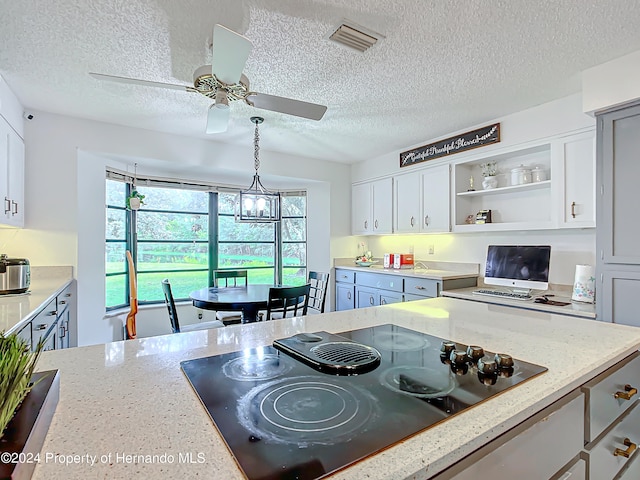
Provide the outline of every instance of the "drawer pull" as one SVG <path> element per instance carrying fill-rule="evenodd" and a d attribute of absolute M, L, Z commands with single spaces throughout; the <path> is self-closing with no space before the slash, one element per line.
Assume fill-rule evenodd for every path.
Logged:
<path fill-rule="evenodd" d="M 620 398 L 626 400 L 630 400 L 633 396 L 637 394 L 637 389 L 628 384 L 624 386 L 624 392 L 619 391 L 614 394 L 614 398 L 618 399 Z"/>
<path fill-rule="evenodd" d="M 48 324 L 39 324 L 33 328 L 37 331 L 44 330 L 48 327 Z"/>
<path fill-rule="evenodd" d="M 418 286 L 413 287 L 416 289 L 421 290 L 425 290 L 425 287 L 417 285 Z"/>
<path fill-rule="evenodd" d="M 47 315 L 50 316 L 57 316 L 57 310 L 55 310 L 48 312 Z"/>
<path fill-rule="evenodd" d="M 635 451 L 637 447 L 635 443 L 631 442 L 630 438 L 625 438 L 623 442 L 623 444 L 628 447 L 627 448 L 626 450 L 621 450 L 623 449 L 616 448 L 613 453 L 614 456 L 622 456 L 626 458 L 629 458 L 631 454 Z"/>

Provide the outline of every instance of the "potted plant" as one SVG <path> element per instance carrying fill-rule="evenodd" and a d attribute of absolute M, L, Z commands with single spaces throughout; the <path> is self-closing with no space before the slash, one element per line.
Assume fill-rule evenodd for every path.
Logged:
<path fill-rule="evenodd" d="M 141 194 L 134 188 L 131 193 L 126 200 L 126 207 L 131 210 L 139 210 L 140 206 L 145 204 L 144 201 L 145 195 Z"/>
<path fill-rule="evenodd" d="M 497 166 L 495 161 L 491 161 L 480 165 L 482 173 L 483 179 L 482 185 L 484 189 L 490 189 L 498 187 L 497 172 Z"/>
<path fill-rule="evenodd" d="M 44 344 L 40 341 L 36 349 L 32 352 L 30 346 L 22 339 L 15 334 L 5 336 L 4 332 L 0 332 L 0 438 L 4 435 L 5 429 L 27 395 L 35 385 L 32 381 L 33 373 Z"/>

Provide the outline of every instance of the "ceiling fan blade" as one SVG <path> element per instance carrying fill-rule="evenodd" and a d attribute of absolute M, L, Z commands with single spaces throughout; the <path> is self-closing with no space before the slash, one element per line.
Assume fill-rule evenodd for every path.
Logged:
<path fill-rule="evenodd" d="M 250 40 L 243 36 L 221 25 L 215 24 L 213 31 L 212 72 L 221 82 L 231 85 L 238 83 L 252 48 L 252 44 Z"/>
<path fill-rule="evenodd" d="M 212 104 L 208 112 L 206 132 L 208 134 L 225 132 L 227 129 L 229 119 L 229 115 L 230 111 L 228 107 L 224 108 L 216 107 L 216 104 Z"/>
<path fill-rule="evenodd" d="M 322 105 L 305 102 L 292 99 L 259 93 L 251 92 L 245 100 L 248 104 L 257 108 L 278 112 L 314 120 L 320 120 L 328 108 Z"/>
<path fill-rule="evenodd" d="M 89 72 L 89 75 L 96 79 L 100 80 L 104 80 L 122 83 L 163 88 L 187 91 L 194 88 L 193 87 L 182 85 L 172 84 L 136 79 L 125 77 L 115 76 L 96 73 Z"/>

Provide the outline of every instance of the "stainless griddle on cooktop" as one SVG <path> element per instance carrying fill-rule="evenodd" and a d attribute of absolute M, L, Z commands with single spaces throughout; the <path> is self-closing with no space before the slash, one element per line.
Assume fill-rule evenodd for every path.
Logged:
<path fill-rule="evenodd" d="M 182 369 L 246 477 L 252 480 L 296 479 L 305 480 L 321 478 L 434 425 L 543 372 L 546 368 L 512 358 L 507 352 L 488 352 L 477 345 L 466 345 L 388 324 L 335 334 L 325 332 L 303 333 L 275 341 L 273 345 L 181 362 Z"/>

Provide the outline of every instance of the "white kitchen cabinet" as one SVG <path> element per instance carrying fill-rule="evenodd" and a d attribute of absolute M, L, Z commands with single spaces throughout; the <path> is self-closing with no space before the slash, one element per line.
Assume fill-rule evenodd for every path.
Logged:
<path fill-rule="evenodd" d="M 450 168 L 448 164 L 428 168 L 420 171 L 394 176 L 394 233 L 440 233 L 450 231 L 450 183 L 449 174 Z"/>
<path fill-rule="evenodd" d="M 0 210 L 0 223 L 7 225 L 20 227 L 24 226 L 24 164 L 25 152 L 23 140 L 6 121 L 3 117 L 0 116 L 0 173 L 2 173 L 0 184 L 0 194 L 2 197 L 2 210 Z"/>
<path fill-rule="evenodd" d="M 392 214 L 393 196 L 393 181 L 391 177 L 379 180 L 357 184 L 352 186 L 352 234 L 357 235 L 380 234 L 388 234 L 393 232 Z"/>
<path fill-rule="evenodd" d="M 420 231 L 426 233 L 436 233 L 449 232 L 451 228 L 450 225 L 450 166 L 447 164 L 426 169 L 422 173 L 422 207 L 421 226 Z"/>
<path fill-rule="evenodd" d="M 420 171 L 394 176 L 394 233 L 419 233 L 421 230 L 422 219 L 421 200 L 421 194 L 422 184 Z"/>
<path fill-rule="evenodd" d="M 560 139 L 554 146 L 553 156 L 555 163 L 553 167 L 554 175 L 554 188 L 558 193 L 559 203 L 556 210 L 560 215 L 558 222 L 558 228 L 595 228 L 595 172 L 596 166 L 595 135 L 595 131 L 574 135 Z"/>

